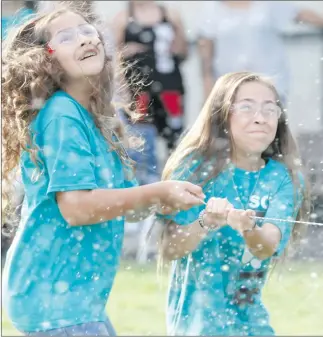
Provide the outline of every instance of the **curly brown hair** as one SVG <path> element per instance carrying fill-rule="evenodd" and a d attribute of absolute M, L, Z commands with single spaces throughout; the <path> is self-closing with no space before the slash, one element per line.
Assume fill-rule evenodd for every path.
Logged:
<path fill-rule="evenodd" d="M 39 150 L 30 135 L 29 125 L 42 107 L 43 103 L 56 91 L 60 89 L 64 83 L 64 72 L 59 63 L 51 58 L 45 47 L 50 38 L 49 34 L 46 28 L 52 20 L 67 12 L 72 12 L 80 15 L 88 22 L 95 25 L 93 13 L 76 8 L 75 4 L 65 4 L 58 5 L 52 12 L 37 13 L 28 21 L 10 31 L 3 47 L 2 74 L 2 181 L 5 185 L 10 186 L 11 173 L 18 167 L 20 156 L 23 150 L 29 152 L 31 157 L 35 164 L 39 163 L 37 154 Z M 112 149 L 117 151 L 124 164 L 132 166 L 133 162 L 125 155 L 121 141 L 130 146 L 131 142 L 121 121 L 118 117 L 112 100 L 116 83 L 122 88 L 125 84 L 123 79 L 124 65 L 110 57 L 106 54 L 106 61 L 98 82 L 93 88 L 90 98 L 89 112 L 91 113 L 96 124 Z M 4 214 L 10 213 L 9 200 L 10 193 L 6 189 L 2 189 L 3 207 Z M 138 118 L 132 104 L 122 106 L 134 121 Z M 101 41 L 105 44 L 102 32 L 98 29 Z M 141 144 L 137 140 L 134 144 Z M 118 140 L 114 141 L 116 135 Z"/>

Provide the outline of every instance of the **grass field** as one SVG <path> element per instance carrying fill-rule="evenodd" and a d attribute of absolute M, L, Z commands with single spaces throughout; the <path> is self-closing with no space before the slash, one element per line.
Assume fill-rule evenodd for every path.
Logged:
<path fill-rule="evenodd" d="M 299 264 L 295 263 L 283 265 L 283 268 L 277 268 L 265 289 L 264 300 L 271 314 L 272 323 L 278 335 L 312 335 L 323 335 L 323 261 L 313 263 Z M 165 296 L 167 285 L 167 275 L 158 280 L 155 266 L 151 265 L 145 266 L 137 266 L 130 263 L 124 262 L 117 277 L 107 310 L 114 325 L 119 335 L 165 335 L 164 313 L 165 309 Z M 2 336 L 13 336 L 18 334 L 11 326 L 4 314 L 2 328 Z"/>

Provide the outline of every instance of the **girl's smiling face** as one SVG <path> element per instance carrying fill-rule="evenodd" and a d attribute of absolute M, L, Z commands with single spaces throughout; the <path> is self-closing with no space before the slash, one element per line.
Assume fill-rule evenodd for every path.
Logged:
<path fill-rule="evenodd" d="M 273 141 L 277 131 L 278 121 L 281 114 L 281 110 L 276 103 L 277 98 L 272 90 L 264 84 L 259 82 L 249 82 L 241 85 L 237 92 L 234 103 L 231 108 L 229 117 L 231 134 L 234 142 L 234 149 L 237 151 L 249 154 L 255 154 L 259 155 L 263 153 Z"/>
<path fill-rule="evenodd" d="M 105 53 L 103 44 L 95 27 L 90 24 L 81 16 L 71 12 L 67 12 L 52 20 L 48 26 L 48 31 L 51 37 L 48 43 L 49 48 L 53 50 L 52 55 L 59 63 L 65 72 L 67 81 L 75 80 L 87 77 L 91 77 L 99 75 L 103 69 L 105 61 Z"/>

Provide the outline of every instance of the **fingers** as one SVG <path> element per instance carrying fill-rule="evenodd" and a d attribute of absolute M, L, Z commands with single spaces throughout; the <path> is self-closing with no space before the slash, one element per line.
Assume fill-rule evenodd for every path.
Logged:
<path fill-rule="evenodd" d="M 237 209 L 239 210 L 234 210 L 230 211 L 228 218 L 229 220 L 228 222 L 231 227 L 237 230 L 242 234 L 244 231 L 252 229 L 254 225 L 254 220 L 249 217 L 252 216 L 256 213 L 255 212 L 251 210 L 245 211 L 246 210 Z"/>
<path fill-rule="evenodd" d="M 196 206 L 200 205 L 204 203 L 202 197 L 198 197 L 195 195 L 185 190 L 177 196 L 177 200 L 175 200 L 173 205 L 169 205 L 170 207 L 174 207 L 174 206 L 178 209 L 187 210 L 195 206 Z"/>
<path fill-rule="evenodd" d="M 225 198 L 211 198 L 208 203 L 208 211 L 212 213 L 221 215 L 228 212 L 229 210 L 233 208 L 233 205 Z"/>
<path fill-rule="evenodd" d="M 245 211 L 241 211 L 240 216 L 240 224 L 241 230 L 242 232 L 249 231 L 253 229 L 255 224 L 255 220 L 250 217 L 255 216 L 255 211 L 251 210 L 247 210 Z"/>
<path fill-rule="evenodd" d="M 204 195 L 203 190 L 200 186 L 187 182 L 185 182 L 185 189 L 189 192 L 197 197 L 202 199 L 203 201 L 205 198 L 205 193 Z"/>
<path fill-rule="evenodd" d="M 215 224 L 225 225 L 227 222 L 227 217 L 229 213 L 230 210 L 233 209 L 233 205 L 225 198 L 226 199 L 220 198 L 211 198 L 208 202 L 206 208 L 206 218 L 208 222 Z"/>
<path fill-rule="evenodd" d="M 246 214 L 245 215 L 249 217 L 253 217 L 256 216 L 256 212 L 253 210 L 249 209 L 245 211 Z"/>

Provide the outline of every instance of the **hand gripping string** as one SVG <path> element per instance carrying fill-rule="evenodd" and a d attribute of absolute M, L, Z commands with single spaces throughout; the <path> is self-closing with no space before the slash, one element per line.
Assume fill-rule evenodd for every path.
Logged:
<path fill-rule="evenodd" d="M 262 220 L 267 219 L 265 220 L 272 221 L 287 222 L 295 224 L 301 224 L 311 226 L 322 226 L 323 228 L 323 223 L 311 222 L 302 221 L 294 220 L 283 219 L 275 218 L 266 218 L 254 216 L 250 216 L 251 219 L 258 220 Z M 207 204 L 204 200 L 200 199 L 199 200 L 205 205 Z"/>

